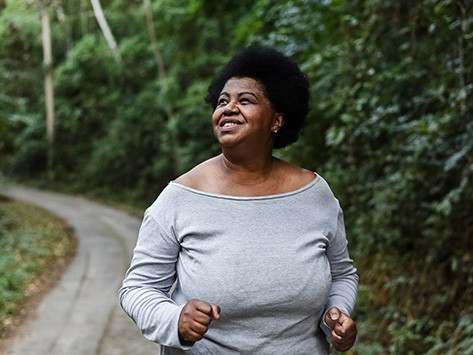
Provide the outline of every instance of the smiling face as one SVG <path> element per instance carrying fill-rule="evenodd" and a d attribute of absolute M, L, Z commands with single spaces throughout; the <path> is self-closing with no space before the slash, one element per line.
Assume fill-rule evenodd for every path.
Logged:
<path fill-rule="evenodd" d="M 283 122 L 283 116 L 277 113 L 269 100 L 264 93 L 264 89 L 261 83 L 254 79 L 246 78 L 232 78 L 228 80 L 218 98 L 217 105 L 212 117 L 212 123 L 215 136 L 222 147 L 234 146 L 244 142 L 247 142 L 255 147 L 267 147 L 272 148 L 274 137 L 273 129 L 281 129 Z"/>

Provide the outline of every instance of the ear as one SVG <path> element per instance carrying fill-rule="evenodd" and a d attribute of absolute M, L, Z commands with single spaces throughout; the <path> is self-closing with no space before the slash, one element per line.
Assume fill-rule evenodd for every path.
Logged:
<path fill-rule="evenodd" d="M 282 113 L 275 113 L 273 117 L 273 121 L 272 130 L 275 134 L 276 133 L 283 127 L 285 120 L 284 114 Z"/>

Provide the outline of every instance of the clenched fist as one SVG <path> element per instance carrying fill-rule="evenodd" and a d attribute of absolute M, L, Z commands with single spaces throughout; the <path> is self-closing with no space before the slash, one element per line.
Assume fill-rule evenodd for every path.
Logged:
<path fill-rule="evenodd" d="M 201 340 L 207 331 L 212 320 L 218 320 L 220 317 L 220 308 L 216 305 L 204 301 L 193 299 L 188 302 L 183 308 L 179 318 L 178 329 L 181 340 L 188 342 L 195 342 Z"/>
<path fill-rule="evenodd" d="M 337 351 L 342 352 L 346 351 L 352 347 L 356 339 L 357 332 L 356 325 L 355 321 L 350 318 L 349 316 L 343 313 L 337 308 L 333 307 L 326 312 L 325 319 L 326 324 L 332 329 L 331 336 L 332 343 L 334 347 Z"/>

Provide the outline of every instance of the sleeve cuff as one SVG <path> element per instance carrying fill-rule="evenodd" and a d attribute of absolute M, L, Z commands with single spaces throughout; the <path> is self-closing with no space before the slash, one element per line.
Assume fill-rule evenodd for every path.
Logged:
<path fill-rule="evenodd" d="M 320 322 L 320 327 L 324 333 L 326 338 L 326 340 L 330 345 L 331 343 L 331 334 L 332 330 L 327 324 L 325 321 L 325 315 L 327 314 L 328 310 L 328 308 L 324 313 Z"/>

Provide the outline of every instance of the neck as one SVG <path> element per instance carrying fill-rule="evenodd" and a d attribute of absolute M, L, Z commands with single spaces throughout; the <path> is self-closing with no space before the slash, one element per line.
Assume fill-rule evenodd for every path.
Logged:
<path fill-rule="evenodd" d="M 254 155 L 249 158 L 223 152 L 220 157 L 220 166 L 224 176 L 232 180 L 232 181 L 241 185 L 254 185 L 268 180 L 272 175 L 275 159 L 271 154 L 261 155 Z"/>

